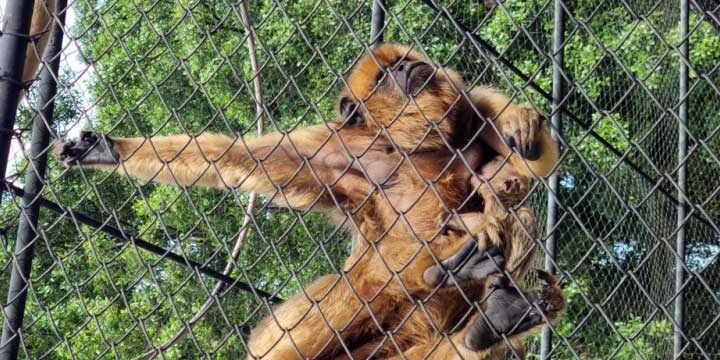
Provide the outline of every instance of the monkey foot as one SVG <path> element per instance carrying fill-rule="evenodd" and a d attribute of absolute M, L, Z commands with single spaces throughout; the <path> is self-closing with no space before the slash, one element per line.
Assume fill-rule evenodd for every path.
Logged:
<path fill-rule="evenodd" d="M 442 261 L 440 265 L 430 266 L 423 274 L 425 282 L 430 286 L 435 287 L 440 285 L 447 286 L 458 284 L 468 280 L 480 280 L 492 274 L 500 272 L 504 267 L 505 261 L 502 250 L 496 247 L 490 247 L 484 251 L 480 249 L 474 239 L 470 239 L 452 256 Z"/>
<path fill-rule="evenodd" d="M 558 278 L 554 277 L 545 271 L 537 270 L 539 276 L 545 283 L 534 290 L 526 293 L 514 286 L 508 277 L 501 275 L 493 275 L 489 277 L 487 286 L 488 292 L 484 314 L 479 314 L 474 322 L 470 324 L 464 339 L 466 347 L 474 351 L 486 349 L 501 341 L 503 336 L 510 336 L 524 333 L 545 324 L 545 319 L 554 320 L 565 305 L 561 290 L 557 284 Z"/>
<path fill-rule="evenodd" d="M 98 135 L 92 132 L 82 131 L 78 141 L 58 142 L 55 146 L 54 153 L 58 160 L 67 166 L 78 165 L 113 165 L 119 163 L 119 154 L 113 149 L 111 140 L 107 137 L 103 135 Z"/>

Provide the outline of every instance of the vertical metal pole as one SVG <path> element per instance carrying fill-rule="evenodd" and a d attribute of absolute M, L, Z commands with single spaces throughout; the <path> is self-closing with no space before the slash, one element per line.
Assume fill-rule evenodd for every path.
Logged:
<path fill-rule="evenodd" d="M 385 21 L 385 11 L 387 3 L 385 0 L 373 0 L 373 4 L 371 18 L 371 30 L 370 43 L 372 47 L 383 42 L 384 29 Z"/>
<path fill-rule="evenodd" d="M 685 130 L 687 125 L 687 101 L 686 97 L 688 88 L 688 68 L 685 61 L 689 61 L 688 41 L 689 23 L 689 10 L 687 0 L 680 0 L 680 23 L 681 37 L 680 52 L 681 58 L 679 72 L 679 98 L 681 102 L 679 107 L 678 142 L 678 158 L 679 166 L 677 179 L 678 183 L 677 223 L 678 229 L 676 237 L 676 250 L 678 254 L 675 266 L 675 292 L 676 296 L 674 314 L 675 319 L 674 334 L 674 358 L 680 358 L 683 346 L 684 316 L 684 298 L 682 292 L 685 274 L 682 266 L 685 258 L 685 224 L 687 195 L 686 188 L 687 162 L 684 160 L 687 154 L 687 134 Z"/>
<path fill-rule="evenodd" d="M 559 138 L 562 124 L 562 107 L 561 103 L 564 96 L 564 90 L 562 73 L 562 69 L 564 65 L 564 24 L 565 18 L 562 4 L 562 0 L 555 0 L 554 5 L 553 64 L 552 89 L 552 109 L 551 113 L 552 133 L 553 139 L 557 142 Z M 554 172 L 548 180 L 548 194 L 546 228 L 547 237 L 546 246 L 545 269 L 551 273 L 555 273 L 554 262 L 556 254 L 556 242 L 557 238 L 554 229 L 556 224 L 557 214 L 557 203 L 555 198 L 558 193 L 558 175 Z M 543 331 L 541 339 L 541 359 L 548 359 L 552 350 L 552 333 L 550 329 L 546 327 Z"/>
<path fill-rule="evenodd" d="M 38 199 L 43 187 L 43 181 L 46 169 L 47 149 L 50 138 L 50 131 L 49 127 L 52 122 L 54 109 L 54 100 L 57 90 L 56 78 L 58 73 L 60 58 L 59 54 L 62 48 L 63 31 L 61 25 L 57 23 L 53 27 L 52 34 L 44 58 L 46 65 L 41 72 L 39 87 L 39 111 L 33 119 L 30 156 L 28 167 L 26 171 L 23 201 L 14 253 L 14 260 L 4 312 L 6 317 L 3 327 L 0 354 L 1 359 L 15 359 L 18 354 L 20 339 L 19 333 L 22 327 L 34 249 L 34 243 L 38 235 L 35 230 L 38 222 L 40 203 Z M 67 0 L 58 0 L 56 6 L 59 11 L 58 21 L 63 24 Z"/>
<path fill-rule="evenodd" d="M 5 24 L 0 33 L 0 179 L 4 181 L 7 167 L 17 106 L 21 93 L 21 82 L 28 40 L 28 35 L 34 6 L 34 0 L 7 0 L 5 4 L 5 11 L 2 19 Z M 5 188 L 4 184 L 0 183 L 0 203 Z"/>

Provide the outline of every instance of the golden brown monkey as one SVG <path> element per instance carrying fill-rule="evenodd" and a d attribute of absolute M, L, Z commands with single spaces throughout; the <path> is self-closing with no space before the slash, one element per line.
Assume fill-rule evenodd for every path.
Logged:
<path fill-rule="evenodd" d="M 46 47 L 49 39 L 52 28 L 52 15 L 56 8 L 55 0 L 35 0 L 33 10 L 33 14 L 29 34 L 33 41 L 28 44 L 22 78 L 22 83 L 27 87 L 34 81 Z"/>
<path fill-rule="evenodd" d="M 497 259 L 515 279 L 523 279 L 534 257 L 535 249 L 532 242 L 536 235 L 536 227 L 535 218 L 529 206 L 522 204 L 529 192 L 530 178 L 518 172 L 514 166 L 498 156 L 482 165 L 476 176 L 470 176 L 470 187 L 480 195 L 483 202 L 483 211 L 468 212 L 454 216 L 442 216 L 438 218 L 439 227 L 456 231 L 465 231 L 474 236 L 477 242 L 477 253 L 464 255 L 480 257 L 487 251 L 494 257 L 498 249 L 503 249 L 505 254 Z M 454 279 L 448 278 L 441 266 L 434 266 L 425 271 L 425 281 L 434 286 L 443 281 L 453 283 Z M 441 263 L 459 263 L 459 253 Z M 480 269 L 471 269 L 465 268 L 464 271 L 483 271 Z M 505 257 L 512 262 L 506 264 Z"/>
<path fill-rule="evenodd" d="M 506 270 L 516 283 L 524 278 L 534 258 L 535 248 L 533 241 L 536 235 L 535 217 L 527 204 L 521 204 L 529 190 L 530 179 L 520 173 L 502 157 L 498 156 L 481 166 L 476 176 L 470 177 L 470 187 L 480 195 L 483 202 L 483 211 L 468 212 L 454 216 L 442 216 L 438 218 L 439 228 L 460 231 L 466 230 L 478 243 L 467 242 L 461 250 L 438 265 L 426 269 L 424 275 L 426 282 L 433 286 L 449 286 L 456 285 L 467 279 L 482 279 L 486 283 L 510 285 L 496 295 L 503 295 L 503 300 L 490 300 L 485 310 L 490 322 L 500 327 L 502 333 L 520 333 L 519 329 L 527 330 L 524 323 L 514 330 L 509 330 L 516 325 L 522 312 L 497 311 L 499 303 L 507 303 L 500 309 L 507 309 L 509 301 L 515 307 L 522 305 L 527 308 L 528 304 L 521 297 L 517 296 L 512 301 L 507 298 L 508 294 L 518 295 L 519 291 L 514 289 L 514 285 L 506 277 L 499 277 L 501 270 Z M 470 332 L 465 336 L 477 348 L 486 348 L 499 340 L 498 334 L 489 334 L 491 328 L 481 321 L 475 321 L 476 327 L 474 332 Z M 516 338 L 512 345 L 516 354 L 524 354 L 523 344 Z M 559 312 L 563 307 L 554 307 L 552 311 Z M 561 298 L 554 301 L 564 305 Z M 516 206 L 512 214 L 508 211 Z M 526 319 L 532 323 L 532 316 Z M 506 258 L 512 262 L 506 264 Z M 448 268 L 453 276 L 447 273 Z"/>
<path fill-rule="evenodd" d="M 359 355 L 367 352 L 366 343 L 380 344 L 371 352 L 378 357 L 404 356 L 412 359 L 426 356 L 443 359 L 456 356 L 483 359 L 505 346 L 501 343 L 487 349 L 474 347 L 479 320 L 476 315 L 467 321 L 470 306 L 457 288 L 435 289 L 424 281 L 423 272 L 437 260 L 449 258 L 467 243 L 465 234 L 454 232 L 439 236 L 434 220 L 448 208 L 458 208 L 468 194 L 468 179 L 488 151 L 507 157 L 522 175 L 548 175 L 558 159 L 558 150 L 540 116 L 529 107 L 511 103 L 501 92 L 483 86 L 466 92 L 460 76 L 452 69 L 439 69 L 428 59 L 404 47 L 385 44 L 360 60 L 347 78 L 347 87 L 339 97 L 339 121 L 307 127 L 288 134 L 275 133 L 252 139 L 235 139 L 215 134 L 161 136 L 149 138 L 121 138 L 83 133 L 79 142 L 57 143 L 55 155 L 67 165 L 111 169 L 131 177 L 181 185 L 199 185 L 258 192 L 286 207 L 327 212 L 334 220 L 344 223 L 355 244 L 342 273 L 323 276 L 277 308 L 255 328 L 247 346 L 250 359 L 332 358 L 348 351 Z M 478 279 L 470 277 L 461 286 L 470 299 L 480 299 L 488 286 L 477 286 L 485 277 Z M 475 142 L 464 150 L 464 161 L 451 149 L 463 147 L 475 131 L 481 131 L 482 142 Z M 501 298 L 489 296 L 483 307 L 490 307 Z M 484 125 L 482 117 L 487 117 L 501 134 Z M 523 335 L 502 329 L 511 338 Z M 517 153 L 506 146 L 507 141 L 515 146 Z M 524 327 L 531 328 L 542 323 L 527 323 Z"/>

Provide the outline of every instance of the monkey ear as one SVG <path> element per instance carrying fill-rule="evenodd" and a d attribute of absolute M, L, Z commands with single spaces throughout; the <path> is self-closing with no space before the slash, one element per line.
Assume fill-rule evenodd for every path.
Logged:
<path fill-rule="evenodd" d="M 345 125 L 350 126 L 358 125 L 362 123 L 363 119 L 359 112 L 359 107 L 357 103 L 347 96 L 342 96 L 339 101 L 339 112 L 341 120 Z"/>

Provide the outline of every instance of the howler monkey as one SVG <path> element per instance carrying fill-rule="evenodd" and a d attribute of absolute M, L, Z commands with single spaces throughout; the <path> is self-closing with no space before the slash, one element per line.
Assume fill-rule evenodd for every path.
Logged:
<path fill-rule="evenodd" d="M 521 203 L 528 194 L 530 179 L 520 173 L 502 158 L 498 156 L 481 166 L 476 176 L 470 178 L 470 187 L 479 194 L 483 203 L 482 211 L 468 212 L 449 217 L 443 216 L 438 218 L 439 228 L 450 229 L 457 231 L 467 230 L 477 243 L 467 242 L 460 251 L 437 265 L 426 269 L 424 275 L 426 282 L 431 285 L 453 286 L 465 278 L 479 279 L 488 274 L 495 274 L 483 281 L 495 284 L 509 284 L 509 280 L 503 277 L 498 279 L 501 269 L 507 270 L 516 282 L 524 278 L 534 258 L 535 248 L 532 243 L 536 233 L 535 218 L 529 206 Z M 486 314 L 491 323 L 501 327 L 495 331 L 506 334 L 519 333 L 527 324 L 511 330 L 517 324 L 522 312 L 507 310 L 521 305 L 527 307 L 523 299 L 518 296 L 512 300 L 489 300 Z M 476 321 L 476 330 L 468 332 L 466 338 L 469 346 L 484 348 L 495 343 L 499 334 L 486 335 L 490 333 L 490 328 L 481 321 Z M 519 295 L 517 291 L 512 287 L 491 296 Z M 523 347 L 520 341 L 513 341 L 513 350 L 520 354 L 524 354 Z M 450 276 L 446 273 L 448 269 L 455 275 Z M 559 311 L 562 307 L 556 307 L 554 311 Z M 501 308 L 497 305 L 502 303 L 506 303 Z M 562 298 L 556 300 L 563 304 Z M 505 263 L 506 257 L 511 263 Z M 513 213 L 508 212 L 513 207 Z"/>
<path fill-rule="evenodd" d="M 56 4 L 55 0 L 35 0 L 33 7 L 33 15 L 31 21 L 29 32 L 29 37 L 31 40 L 27 47 L 21 82 L 24 87 L 29 87 L 35 79 L 40 64 L 46 47 L 50 37 L 53 14 L 56 10 Z"/>
<path fill-rule="evenodd" d="M 489 152 L 507 157 L 520 174 L 546 176 L 558 160 L 558 150 L 540 116 L 530 107 L 514 104 L 498 91 L 484 86 L 466 90 L 458 72 L 438 67 L 430 60 L 403 46 L 384 44 L 359 60 L 349 75 L 338 102 L 338 121 L 311 126 L 286 134 L 275 133 L 252 139 L 232 138 L 217 134 L 183 135 L 125 138 L 83 133 L 79 142 L 58 142 L 54 154 L 67 165 L 109 169 L 131 177 L 185 186 L 194 185 L 259 192 L 278 204 L 296 209 L 323 211 L 346 226 L 354 245 L 341 273 L 322 276 L 274 310 L 254 330 L 248 343 L 248 357 L 269 359 L 332 358 L 351 351 L 355 358 L 362 356 L 421 358 L 426 356 L 443 359 L 459 355 L 466 359 L 487 358 L 504 343 L 481 350 L 475 344 L 486 344 L 485 333 L 477 315 L 467 319 L 472 310 L 466 299 L 488 298 L 482 306 L 493 310 L 505 298 L 487 294 L 487 275 L 465 277 L 458 288 L 436 289 L 425 282 L 422 273 L 439 259 L 445 259 L 462 250 L 467 238 L 461 231 L 439 234 L 434 220 L 449 208 L 458 208 L 468 194 L 468 180 L 474 169 L 487 160 Z M 556 313 L 545 307 L 545 299 L 535 306 L 552 319 Z M 531 317 L 522 329 L 543 325 L 542 319 Z M 514 338 L 525 332 L 513 332 L 496 323 L 491 325 Z M 541 290 L 528 293 L 529 298 L 540 298 Z M 480 131 L 481 141 L 472 141 L 472 134 Z"/>
<path fill-rule="evenodd" d="M 468 254 L 458 253 L 442 263 L 457 263 L 462 259 L 461 255 L 478 257 L 485 252 L 503 248 L 506 255 L 499 259 L 515 279 L 523 279 L 533 259 L 534 251 L 532 243 L 536 230 L 535 218 L 529 206 L 521 203 L 528 194 L 530 179 L 520 173 L 499 155 L 481 166 L 478 176 L 470 176 L 470 185 L 481 197 L 483 204 L 482 212 L 467 212 L 453 216 L 441 215 L 438 219 L 438 227 L 458 231 L 467 230 L 469 234 L 473 235 L 478 243 L 478 253 Z M 450 283 L 456 281 L 446 276 L 442 266 L 434 266 L 425 270 L 425 278 L 428 283 L 434 286 L 442 282 Z M 478 271 L 478 269 L 463 268 L 456 271 Z M 505 257 L 513 262 L 505 264 Z M 515 208 L 512 214 L 507 210 Z M 505 238 L 510 239 L 506 243 Z"/>

